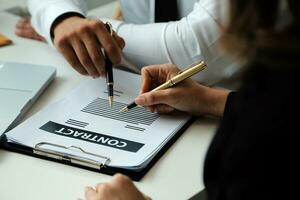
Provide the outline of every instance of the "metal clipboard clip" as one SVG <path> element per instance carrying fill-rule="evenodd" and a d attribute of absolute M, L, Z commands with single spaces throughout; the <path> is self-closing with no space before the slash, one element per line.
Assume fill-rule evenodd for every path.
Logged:
<path fill-rule="evenodd" d="M 110 158 L 88 152 L 79 147 L 71 145 L 72 146 L 64 146 L 46 142 L 43 142 L 36 144 L 34 150 L 33 148 L 33 153 L 35 154 L 52 158 L 59 160 L 66 161 L 76 164 L 92 168 L 99 170 L 104 167 L 108 165 L 110 161 Z M 42 147 L 44 146 L 50 146 L 63 149 L 65 150 L 76 149 L 83 153 L 87 155 L 93 156 L 101 159 L 105 162 L 101 162 L 87 158 L 83 158 L 78 156 L 65 153 L 58 151 L 52 150 L 45 148 Z"/>

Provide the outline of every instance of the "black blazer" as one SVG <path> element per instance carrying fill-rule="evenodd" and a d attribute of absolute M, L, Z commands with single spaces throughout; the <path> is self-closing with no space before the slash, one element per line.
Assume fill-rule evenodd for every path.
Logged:
<path fill-rule="evenodd" d="M 278 67 L 255 63 L 251 67 L 240 91 L 230 93 L 226 105 L 224 116 L 217 132 L 208 151 L 205 163 L 204 172 L 204 180 L 209 200 L 225 200 L 290 199 L 300 199 L 299 179 L 298 178 L 300 169 L 298 163 L 300 159 L 299 149 L 300 143 L 299 137 L 300 133 L 300 65 L 292 67 L 288 63 L 284 66 Z"/>

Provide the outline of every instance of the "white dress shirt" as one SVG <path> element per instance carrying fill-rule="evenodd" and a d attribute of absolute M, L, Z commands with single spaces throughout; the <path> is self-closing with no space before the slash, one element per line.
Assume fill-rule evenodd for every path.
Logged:
<path fill-rule="evenodd" d="M 192 63 L 203 59 L 208 65 L 207 69 L 192 78 L 198 81 L 210 85 L 216 84 L 225 79 L 229 79 L 239 70 L 230 59 L 221 55 L 218 49 L 218 41 L 220 37 L 220 30 L 221 16 L 219 7 L 222 2 L 226 3 L 226 1 L 214 0 L 178 0 L 179 13 L 181 20 L 173 22 L 163 23 L 154 23 L 154 0 L 120 0 L 124 21 L 120 21 L 108 19 L 101 19 L 105 21 L 109 20 L 118 34 L 125 39 L 126 45 L 123 50 L 124 58 L 138 68 L 148 65 L 166 63 L 174 63 L 180 68 L 184 68 Z M 29 9 L 32 15 L 32 23 L 38 32 L 45 37 L 49 43 L 53 43 L 50 36 L 50 27 L 57 17 L 66 12 L 74 12 L 86 15 L 87 8 L 85 0 L 29 0 Z"/>

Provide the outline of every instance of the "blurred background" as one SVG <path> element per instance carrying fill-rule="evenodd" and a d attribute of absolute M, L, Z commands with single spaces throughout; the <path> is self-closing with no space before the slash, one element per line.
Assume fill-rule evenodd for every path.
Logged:
<path fill-rule="evenodd" d="M 28 12 L 26 8 L 27 0 L 0 0 L 0 11 L 4 11 L 3 10 L 22 16 L 24 16 L 28 15 Z M 105 6 L 103 5 L 116 1 L 114 0 L 85 0 L 87 1 L 89 10 L 92 10 L 100 6 Z"/>

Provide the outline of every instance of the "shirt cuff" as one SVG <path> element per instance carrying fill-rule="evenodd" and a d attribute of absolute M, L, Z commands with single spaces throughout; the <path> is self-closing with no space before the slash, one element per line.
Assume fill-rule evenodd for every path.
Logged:
<path fill-rule="evenodd" d="M 62 15 L 70 12 L 79 14 L 80 15 L 85 16 L 85 14 L 78 6 L 71 3 L 66 2 L 62 1 L 56 1 L 50 4 L 49 4 L 43 8 L 40 8 L 44 6 L 43 5 L 39 5 L 41 6 L 37 12 L 36 13 L 34 9 L 29 11 L 32 13 L 32 24 L 35 28 L 38 33 L 44 37 L 45 37 L 49 45 L 53 46 L 53 42 L 51 36 L 51 28 L 56 19 Z"/>

